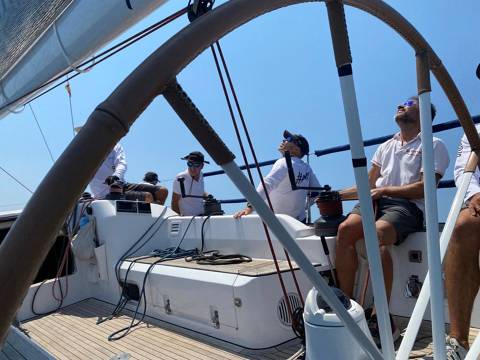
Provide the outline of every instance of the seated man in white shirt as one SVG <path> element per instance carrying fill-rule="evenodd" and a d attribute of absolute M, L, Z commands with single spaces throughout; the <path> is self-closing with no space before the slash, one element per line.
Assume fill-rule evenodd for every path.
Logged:
<path fill-rule="evenodd" d="M 305 221 L 306 213 L 305 208 L 308 191 L 303 189 L 292 190 L 287 167 L 286 160 L 283 156 L 275 162 L 271 170 L 264 179 L 265 185 L 272 204 L 274 213 L 279 214 L 286 214 L 291 216 L 300 221 Z M 285 129 L 283 135 L 284 139 L 279 146 L 279 150 L 282 155 L 288 150 L 291 156 L 293 169 L 297 187 L 320 187 L 319 183 L 310 166 L 302 160 L 303 156 L 307 155 L 309 151 L 309 146 L 308 142 L 302 135 L 296 134 L 292 134 Z M 248 207 L 236 213 L 233 217 L 238 218 L 253 212 L 253 208 L 249 206 Z M 266 195 L 262 184 L 258 184 L 257 191 L 262 198 L 266 201 Z M 311 193 L 311 197 L 317 196 L 317 192 Z"/>
<path fill-rule="evenodd" d="M 422 170 L 422 153 L 420 131 L 420 121 L 418 97 L 412 97 L 396 109 L 395 120 L 400 130 L 393 138 L 380 145 L 373 156 L 369 177 L 372 199 L 376 201 L 376 227 L 379 244 L 388 302 L 389 301 L 393 282 L 393 265 L 388 246 L 400 244 L 410 233 L 423 230 L 424 192 L 424 186 Z M 340 289 L 349 297 L 353 297 L 354 283 L 358 266 L 358 261 L 355 245 L 363 236 L 361 209 L 357 204 L 347 218 L 339 227 L 336 245 L 336 265 L 337 277 Z M 437 182 L 441 179 L 449 163 L 448 152 L 442 140 L 434 137 L 434 163 Z M 369 327 L 376 341 L 379 341 L 378 326 L 375 313 L 369 321 Z M 356 187 L 340 191 L 343 199 L 352 199 L 357 198 Z M 394 340 L 399 339 L 399 332 L 391 318 Z M 432 121 L 435 115 L 435 109 L 432 104 Z"/>
<path fill-rule="evenodd" d="M 204 190 L 204 181 L 202 171 L 205 163 L 209 164 L 209 162 L 204 160 L 204 155 L 198 151 L 193 151 L 181 159 L 187 161 L 187 170 L 177 174 L 173 183 L 173 189 L 171 205 L 171 209 L 183 216 L 195 216 L 204 214 L 203 199 L 199 197 L 205 197 L 208 195 Z M 185 191 L 185 195 L 200 196 L 198 197 L 188 197 L 182 198 L 180 183 L 179 178 L 183 178 Z"/>
<path fill-rule="evenodd" d="M 464 198 L 465 202 L 459 214 L 449 245 L 445 260 L 446 288 L 448 302 L 450 323 L 450 331 L 447 340 L 447 359 L 463 359 L 469 348 L 469 336 L 471 315 L 475 298 L 478 292 L 480 283 L 479 257 L 480 245 L 480 172 L 478 166 L 473 175 Z M 472 149 L 467 139 L 463 135 L 458 151 L 454 171 L 454 175 L 457 186 L 459 186 L 464 169 Z M 475 127 L 480 133 L 480 124 Z"/>

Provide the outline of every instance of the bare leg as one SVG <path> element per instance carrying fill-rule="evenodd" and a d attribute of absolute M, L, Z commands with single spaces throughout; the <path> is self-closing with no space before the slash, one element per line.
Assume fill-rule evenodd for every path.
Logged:
<path fill-rule="evenodd" d="M 474 301 L 479 288 L 480 280 L 479 261 L 480 239 L 479 233 L 480 227 L 480 217 L 473 217 L 467 208 L 460 212 L 449 246 L 445 263 L 446 281 L 446 286 L 451 326 L 450 331 L 450 335 L 458 340 L 461 345 L 467 349 L 469 348 L 468 339 L 471 315 Z"/>
<path fill-rule="evenodd" d="M 148 203 L 152 203 L 153 201 L 153 197 L 151 193 L 147 192 L 145 192 L 144 195 L 144 201 Z"/>
<path fill-rule="evenodd" d="M 168 191 L 165 187 L 161 186 L 155 193 L 155 200 L 157 204 L 164 205 L 165 202 L 168 195 Z"/>
<path fill-rule="evenodd" d="M 393 264 L 390 252 L 389 247 L 395 243 L 397 238 L 397 233 L 393 225 L 383 220 L 378 220 L 376 223 L 376 228 L 380 246 L 380 252 L 383 270 L 385 287 L 386 291 L 387 301 L 389 303 L 391 295 L 392 286 L 393 282 Z"/>
<path fill-rule="evenodd" d="M 355 278 L 358 265 L 357 253 L 355 247 L 356 242 L 363 237 L 362 219 L 360 215 L 354 214 L 350 214 L 348 217 L 339 227 L 336 244 L 336 258 L 335 262 L 338 282 L 340 289 L 348 296 L 352 299 Z"/>

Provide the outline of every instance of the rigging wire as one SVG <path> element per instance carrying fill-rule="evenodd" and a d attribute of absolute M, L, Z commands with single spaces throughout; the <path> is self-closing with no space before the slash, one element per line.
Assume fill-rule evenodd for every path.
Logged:
<path fill-rule="evenodd" d="M 30 109 L 34 119 L 36 123 L 38 128 L 41 135 L 46 148 L 53 163 L 55 162 L 52 152 L 42 129 L 35 113 L 31 104 L 29 103 L 28 105 Z"/>
<path fill-rule="evenodd" d="M 226 74 L 229 85 L 242 125 L 245 134 L 249 145 L 262 186 L 264 190 L 269 207 L 273 212 L 273 207 L 264 180 L 254 148 L 246 124 L 232 80 L 219 42 L 218 40 L 215 44 L 220 57 L 224 72 Z M 223 89 L 235 129 L 239 143 L 251 183 L 253 184 L 253 180 L 249 169 L 248 162 L 244 153 L 243 144 L 241 140 L 229 97 L 218 61 L 213 44 L 211 48 L 214 58 L 219 76 L 221 80 Z M 272 256 L 280 282 L 287 306 L 288 309 L 291 316 L 293 315 L 293 310 L 291 306 L 280 270 L 268 228 L 264 222 L 263 225 Z M 289 255 L 285 249 L 284 249 L 287 261 L 298 293 L 303 307 L 304 301 Z"/>
<path fill-rule="evenodd" d="M 5 169 L 1 166 L 0 165 L 0 170 L 1 170 L 12 179 L 25 189 L 30 193 L 33 194 L 33 191 L 25 185 L 19 180 Z"/>
<path fill-rule="evenodd" d="M 78 69 L 89 64 L 91 64 L 81 70 L 83 72 L 88 71 L 97 65 L 140 40 L 163 27 L 186 13 L 189 8 L 185 7 L 172 14 L 167 17 L 144 29 L 128 38 L 109 48 L 97 55 L 81 63 L 77 68 Z M 76 70 L 70 69 L 63 72 L 59 75 L 19 97 L 9 102 L 0 108 L 0 112 L 13 105 L 20 100 L 36 93 L 60 80 L 63 76 L 68 75 Z M 53 90 L 61 85 L 65 84 L 69 80 L 63 80 L 46 90 L 41 92 L 23 104 L 28 104 L 33 101 Z M 77 72 L 68 78 L 70 80 L 81 74 Z"/>
<path fill-rule="evenodd" d="M 265 184 L 262 172 L 260 168 L 259 164 L 253 144 L 240 105 L 226 62 L 219 42 L 217 40 L 216 44 L 227 78 L 235 103 L 242 125 L 251 152 L 254 159 L 255 165 L 265 193 L 270 208 L 273 212 L 273 208 L 270 197 Z M 287 251 L 284 248 L 284 251 L 289 267 L 291 273 L 294 281 L 295 286 L 299 295 L 303 307 L 304 306 L 304 302 L 303 298 L 291 261 L 290 257 Z M 268 233 L 268 229 L 264 223 L 265 228 Z M 248 167 L 248 163 L 244 164 Z"/>

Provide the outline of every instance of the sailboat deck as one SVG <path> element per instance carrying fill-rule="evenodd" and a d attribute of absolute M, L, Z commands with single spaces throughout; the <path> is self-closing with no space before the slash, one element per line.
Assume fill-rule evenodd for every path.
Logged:
<path fill-rule="evenodd" d="M 131 312 L 126 309 L 120 317 L 96 325 L 97 320 L 110 315 L 113 310 L 114 305 L 91 298 L 64 308 L 56 313 L 33 319 L 23 324 L 23 328 L 28 331 L 29 336 L 58 359 L 110 359 L 124 353 L 135 359 L 198 359 L 202 360 L 217 359 L 235 360 L 240 359 L 271 360 L 289 359 L 301 348 L 299 340 L 293 340 L 277 347 L 264 350 L 250 350 L 207 336 L 152 318 L 146 317 L 146 322 L 133 329 L 127 336 L 119 340 L 110 342 L 106 339 L 111 333 L 129 325 Z M 432 358 L 433 347 L 430 329 L 430 322 L 424 321 L 422 325 L 413 350 L 410 356 L 416 358 Z M 405 329 L 409 318 L 396 317 L 395 320 L 400 329 Z M 480 329 L 471 328 L 470 341 L 472 342 Z"/>
<path fill-rule="evenodd" d="M 52 354 L 57 359 L 109 359 L 124 353 L 129 354 L 131 359 L 170 359 L 195 360 L 226 359 L 230 360 L 245 359 L 268 360 L 287 359 L 300 349 L 300 344 L 298 340 L 293 340 L 280 346 L 265 350 L 250 350 L 155 319 L 146 316 L 146 322 L 136 327 L 125 337 L 116 341 L 108 341 L 107 338 L 111 333 L 129 325 L 131 320 L 130 311 L 125 310 L 122 316 L 96 325 L 97 320 L 109 316 L 115 307 L 108 303 L 91 298 L 64 308 L 53 314 L 35 318 L 22 324 L 23 328 L 27 330 L 30 337 Z"/>

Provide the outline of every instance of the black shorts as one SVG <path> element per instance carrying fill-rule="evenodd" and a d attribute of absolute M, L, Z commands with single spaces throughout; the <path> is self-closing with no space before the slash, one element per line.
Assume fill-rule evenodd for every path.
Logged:
<path fill-rule="evenodd" d="M 162 188 L 159 186 L 149 184 L 145 184 L 127 183 L 124 188 L 124 193 L 127 200 L 132 200 L 145 201 L 146 193 L 150 193 L 155 200 L 155 193 Z"/>
<path fill-rule="evenodd" d="M 412 202 L 406 199 L 396 198 L 389 198 L 385 197 L 377 200 L 377 207 L 376 220 L 383 220 L 393 225 L 397 233 L 397 240 L 395 245 L 398 245 L 404 241 L 410 233 L 423 231 L 423 212 Z M 353 214 L 361 215 L 360 208 L 360 204 L 356 204 L 350 213 Z"/>

